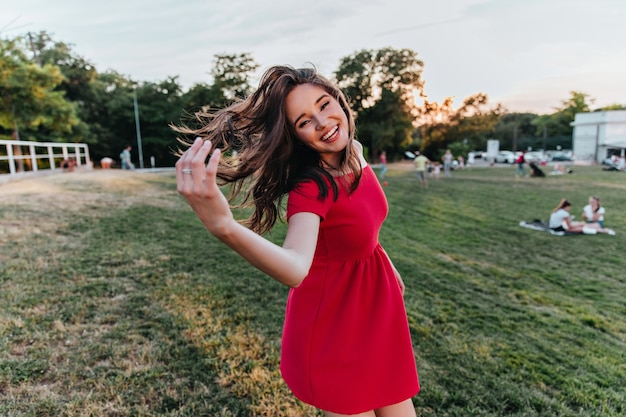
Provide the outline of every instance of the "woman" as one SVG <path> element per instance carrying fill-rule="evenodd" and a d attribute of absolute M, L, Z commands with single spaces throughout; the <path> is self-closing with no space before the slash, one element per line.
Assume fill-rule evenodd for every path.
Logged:
<path fill-rule="evenodd" d="M 571 204 L 567 199 L 562 199 L 557 207 L 553 210 L 549 220 L 549 225 L 550 229 L 556 232 L 582 233 L 584 224 L 579 222 L 575 223 L 571 220 L 570 212 Z"/>
<path fill-rule="evenodd" d="M 598 226 L 598 232 L 605 233 L 615 235 L 615 233 L 612 229 L 604 228 L 604 220 L 605 208 L 601 206 L 599 197 L 591 196 L 587 205 L 583 208 L 583 212 L 582 217 L 584 219 L 588 226 L 594 227 L 594 225 Z"/>
<path fill-rule="evenodd" d="M 362 155 L 362 147 L 354 138 L 354 120 L 344 95 L 338 88 L 313 70 L 276 66 L 265 72 L 257 90 L 250 97 L 214 114 L 198 113 L 199 128 L 178 127 L 174 129 L 186 136 L 198 136 L 175 164 L 178 189 L 208 230 L 254 266 L 290 288 L 283 331 L 281 367 L 282 376 L 296 397 L 324 411 L 326 416 L 354 415 L 365 416 L 416 416 L 411 398 L 420 390 L 403 299 L 404 285 L 400 275 L 378 241 L 378 234 L 388 210 L 387 202 L 375 174 Z M 243 225 L 234 219 L 229 203 L 218 187 L 218 182 L 234 184 L 234 195 L 244 193 L 244 201 L 255 209 Z M 281 200 L 288 196 L 286 214 L 288 228 L 282 247 L 260 236 L 270 230 L 280 216 Z"/>

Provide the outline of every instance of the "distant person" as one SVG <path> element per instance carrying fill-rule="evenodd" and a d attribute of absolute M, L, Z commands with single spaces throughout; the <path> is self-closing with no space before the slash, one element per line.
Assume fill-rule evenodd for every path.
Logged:
<path fill-rule="evenodd" d="M 450 150 L 451 149 L 447 149 L 442 157 L 444 172 L 444 178 L 450 178 L 451 176 L 451 171 L 454 157 L 453 156 Z"/>
<path fill-rule="evenodd" d="M 384 179 L 385 175 L 387 171 L 387 160 L 386 151 L 382 151 L 379 156 L 379 160 L 381 168 L 380 174 L 379 174 L 381 179 Z"/>
<path fill-rule="evenodd" d="M 441 164 L 438 162 L 433 162 L 432 165 L 432 175 L 435 180 L 439 180 L 440 179 L 441 169 Z"/>
<path fill-rule="evenodd" d="M 121 167 L 122 170 L 133 170 L 136 168 L 135 167 L 131 160 L 131 153 L 132 147 L 128 144 L 123 150 L 120 155 Z"/>
<path fill-rule="evenodd" d="M 73 172 L 77 164 L 75 158 L 71 157 L 63 160 L 60 165 L 61 169 L 68 172 Z"/>
<path fill-rule="evenodd" d="M 114 162 L 112 158 L 108 157 L 105 157 L 100 160 L 100 164 L 102 169 L 110 169 Z"/>
<path fill-rule="evenodd" d="M 472 151 L 471 150 L 468 154 L 467 163 L 467 167 L 469 168 L 473 167 L 473 166 L 475 162 L 475 153 Z"/>
<path fill-rule="evenodd" d="M 515 176 L 516 178 L 520 176 L 525 177 L 529 176 L 528 175 L 525 166 L 526 163 L 525 158 L 525 151 L 522 151 L 516 161 L 517 165 L 517 168 Z"/>
<path fill-rule="evenodd" d="M 626 170 L 626 156 L 620 156 L 617 163 L 617 169 L 621 171 L 622 171 Z"/>
<path fill-rule="evenodd" d="M 414 163 L 416 171 L 418 182 L 422 188 L 426 189 L 428 188 L 428 184 L 426 172 L 428 164 L 431 163 L 429 159 L 418 151 L 415 152 L 416 156 Z"/>
<path fill-rule="evenodd" d="M 458 159 L 458 168 L 462 170 L 466 169 L 465 168 L 465 161 L 463 156 L 461 155 L 459 155 L 457 159 Z"/>
<path fill-rule="evenodd" d="M 588 203 L 583 209 L 582 218 L 586 222 L 588 226 L 598 225 L 598 232 L 602 233 L 606 233 L 611 235 L 615 235 L 615 231 L 611 229 L 605 228 L 604 220 L 605 208 L 601 206 L 599 197 L 595 196 L 590 196 Z"/>
<path fill-rule="evenodd" d="M 554 170 L 550 172 L 550 175 L 562 175 L 566 173 L 566 171 L 564 165 L 558 163 L 554 165 L 553 169 Z"/>

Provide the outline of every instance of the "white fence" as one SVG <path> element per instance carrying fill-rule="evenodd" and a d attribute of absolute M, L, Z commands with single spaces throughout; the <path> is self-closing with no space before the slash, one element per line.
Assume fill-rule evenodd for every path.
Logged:
<path fill-rule="evenodd" d="M 41 169 L 48 170 L 53 170 L 62 169 L 63 161 L 72 161 L 72 165 L 76 167 L 84 166 L 90 169 L 94 166 L 90 159 L 88 146 L 86 144 L 74 143 L 36 142 L 30 141 L 0 140 L 0 173 L 6 173 L 6 164 L 8 164 L 8 174 L 13 175 L 27 171 L 37 172 Z M 18 166 L 23 169 L 18 171 Z"/>

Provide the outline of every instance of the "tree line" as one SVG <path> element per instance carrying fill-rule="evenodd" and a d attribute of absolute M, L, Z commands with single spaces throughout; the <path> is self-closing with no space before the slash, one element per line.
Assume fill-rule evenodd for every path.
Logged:
<path fill-rule="evenodd" d="M 199 82 L 185 90 L 175 75 L 156 83 L 136 80 L 112 70 L 100 72 L 90 61 L 74 52 L 70 44 L 54 40 L 47 32 L 43 31 L 0 40 L 0 138 L 38 141 L 87 143 L 95 162 L 106 155 L 115 159 L 124 145 L 136 143 L 135 102 L 138 110 L 144 159 L 153 157 L 157 166 L 172 166 L 176 159 L 171 150 L 177 146 L 170 124 L 193 123 L 193 114 L 204 107 L 221 108 L 253 91 L 252 80 L 259 66 L 249 53 L 215 55 L 212 68 L 207 69 L 211 82 Z M 405 150 L 420 150 L 431 158 L 438 158 L 448 147 L 457 155 L 475 149 L 485 149 L 488 139 L 500 139 L 501 148 L 511 149 L 571 147 L 571 124 L 577 112 L 591 111 L 592 98 L 585 93 L 574 91 L 552 114 L 510 113 L 501 105 L 490 105 L 487 94 L 478 93 L 464 99 L 457 109 L 450 97 L 440 103 L 427 100 L 422 75 L 424 65 L 414 50 L 389 48 L 362 50 L 341 59 L 338 69 L 330 76 L 348 96 L 357 121 L 357 134 L 371 160 L 385 149 L 390 160 L 401 158 Z M 626 107 L 618 104 L 597 110 L 622 109 Z"/>

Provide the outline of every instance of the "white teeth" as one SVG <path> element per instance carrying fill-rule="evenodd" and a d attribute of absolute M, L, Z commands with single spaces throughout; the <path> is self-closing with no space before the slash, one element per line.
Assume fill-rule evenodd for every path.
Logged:
<path fill-rule="evenodd" d="M 328 140 L 337 130 L 338 128 L 336 125 L 334 128 L 325 135 L 322 138 L 323 142 L 324 141 Z"/>

